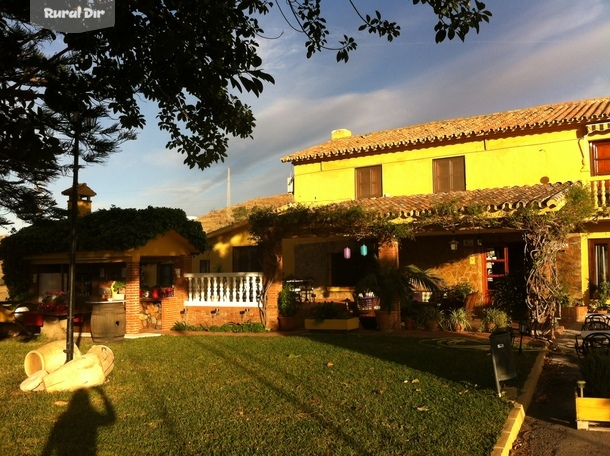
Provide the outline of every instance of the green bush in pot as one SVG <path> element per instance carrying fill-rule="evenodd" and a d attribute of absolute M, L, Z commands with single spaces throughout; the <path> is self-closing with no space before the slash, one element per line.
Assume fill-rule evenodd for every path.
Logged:
<path fill-rule="evenodd" d="M 432 291 L 438 291 L 439 287 L 440 279 L 430 272 L 422 269 L 414 265 L 410 265 L 402 268 L 380 262 L 378 258 L 374 257 L 372 264 L 367 272 L 356 285 L 356 295 L 363 295 L 372 293 L 379 298 L 380 309 L 389 313 L 412 300 L 417 287 Z"/>
<path fill-rule="evenodd" d="M 280 292 L 278 296 L 278 310 L 279 316 L 284 317 L 293 317 L 297 315 L 301 309 L 303 303 L 298 299 L 296 294 L 292 285 L 285 284 Z"/>

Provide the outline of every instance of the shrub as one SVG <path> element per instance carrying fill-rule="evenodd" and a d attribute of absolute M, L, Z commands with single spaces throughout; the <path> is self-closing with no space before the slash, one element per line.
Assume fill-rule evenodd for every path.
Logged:
<path fill-rule="evenodd" d="M 278 295 L 278 312 L 281 317 L 292 317 L 297 315 L 301 308 L 302 304 L 300 300 L 298 299 L 293 286 L 289 284 L 285 284 L 282 289 Z"/>
<path fill-rule="evenodd" d="M 610 398 L 610 356 L 592 351 L 579 361 L 580 371 L 586 383 L 585 387 L 589 396 L 593 397 Z"/>
<path fill-rule="evenodd" d="M 484 309 L 482 322 L 480 330 L 487 332 L 500 331 L 507 329 L 511 324 L 511 320 L 508 314 L 503 310 L 495 308 L 487 308 L 489 309 Z"/>
<path fill-rule="evenodd" d="M 334 302 L 323 302 L 325 303 L 318 304 L 311 308 L 311 313 L 312 317 L 317 321 L 322 321 L 326 319 L 343 319 L 348 318 L 351 316 L 348 310 L 344 306 L 343 304 L 339 304 Z"/>

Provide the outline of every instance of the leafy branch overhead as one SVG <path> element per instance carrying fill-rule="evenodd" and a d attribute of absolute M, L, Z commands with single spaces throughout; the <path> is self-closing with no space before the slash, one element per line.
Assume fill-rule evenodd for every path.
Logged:
<path fill-rule="evenodd" d="M 346 61 L 357 46 L 355 38 L 344 34 L 336 47 L 328 44 L 333 26 L 327 24 L 321 0 L 286 0 L 286 4 L 264 0 L 223 1 L 161 0 L 128 0 L 115 2 L 115 27 L 80 33 L 61 33 L 43 29 L 29 22 L 29 2 L 9 0 L 0 3 L 0 148 L 7 157 L 0 162 L 0 206 L 28 222 L 54 215 L 47 210 L 55 205 L 46 186 L 65 171 L 61 164 L 73 144 L 74 130 L 61 127 L 73 112 L 98 109 L 97 117 L 113 125 L 114 135 L 121 135 L 105 153 L 113 152 L 122 141 L 131 138 L 130 130 L 142 129 L 147 121 L 142 112 L 143 100 L 157 107 L 156 120 L 159 128 L 167 132 L 169 137 L 166 147 L 184 155 L 184 164 L 191 168 L 205 169 L 227 158 L 229 137 L 249 138 L 254 130 L 255 119 L 251 108 L 238 97 L 245 92 L 260 96 L 266 84 L 275 82 L 264 68 L 258 45 L 266 37 L 259 18 L 277 10 L 290 26 L 304 34 L 307 58 L 324 49 L 335 49 L 338 61 Z M 435 27 L 437 42 L 457 36 L 463 40 L 470 29 L 476 29 L 491 16 L 482 3 L 465 0 L 414 0 L 413 4 L 427 4 L 439 20 Z M 354 11 L 361 21 L 358 29 L 391 41 L 399 36 L 401 28 L 396 22 L 385 19 L 379 11 L 363 13 L 352 0 L 339 7 Z M 101 153 L 97 161 L 107 158 Z"/>

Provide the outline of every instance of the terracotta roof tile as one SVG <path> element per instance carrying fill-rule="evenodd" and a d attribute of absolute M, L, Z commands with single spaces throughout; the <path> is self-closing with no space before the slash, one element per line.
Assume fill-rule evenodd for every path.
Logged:
<path fill-rule="evenodd" d="M 367 209 L 374 210 L 385 216 L 390 216 L 394 218 L 412 218 L 429 213 L 440 205 L 455 202 L 460 210 L 470 206 L 482 206 L 489 212 L 507 211 L 526 206 L 532 206 L 542 209 L 546 208 L 552 209 L 561 204 L 565 192 L 574 184 L 570 182 L 551 184 L 541 184 L 529 186 L 518 186 L 443 193 L 363 199 L 340 203 L 346 205 L 360 205 Z"/>
<path fill-rule="evenodd" d="M 610 120 L 610 97 L 605 97 L 529 108 L 498 113 L 435 122 L 360 135 L 350 136 L 329 141 L 282 158 L 282 162 L 296 162 L 352 155 L 368 152 L 391 150 L 397 148 L 480 136 L 509 131 L 532 129 L 576 123 L 601 122 Z"/>
<path fill-rule="evenodd" d="M 231 225 L 236 222 L 227 214 L 232 214 L 233 210 L 239 207 L 245 207 L 248 211 L 255 207 L 263 208 L 266 207 L 278 208 L 286 205 L 292 203 L 294 199 L 291 193 L 277 195 L 257 198 L 231 206 L 228 212 L 226 208 L 219 210 L 214 210 L 196 220 L 203 224 L 202 225 L 207 234 Z"/>

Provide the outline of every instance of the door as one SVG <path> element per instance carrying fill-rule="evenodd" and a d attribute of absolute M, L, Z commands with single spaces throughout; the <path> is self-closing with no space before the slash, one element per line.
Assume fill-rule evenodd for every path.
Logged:
<path fill-rule="evenodd" d="M 486 246 L 484 250 L 484 257 L 483 261 L 484 271 L 483 270 L 485 304 L 487 305 L 491 302 L 491 298 L 497 281 L 505 276 L 509 273 L 509 250 L 507 245 L 498 245 L 494 246 Z"/>

